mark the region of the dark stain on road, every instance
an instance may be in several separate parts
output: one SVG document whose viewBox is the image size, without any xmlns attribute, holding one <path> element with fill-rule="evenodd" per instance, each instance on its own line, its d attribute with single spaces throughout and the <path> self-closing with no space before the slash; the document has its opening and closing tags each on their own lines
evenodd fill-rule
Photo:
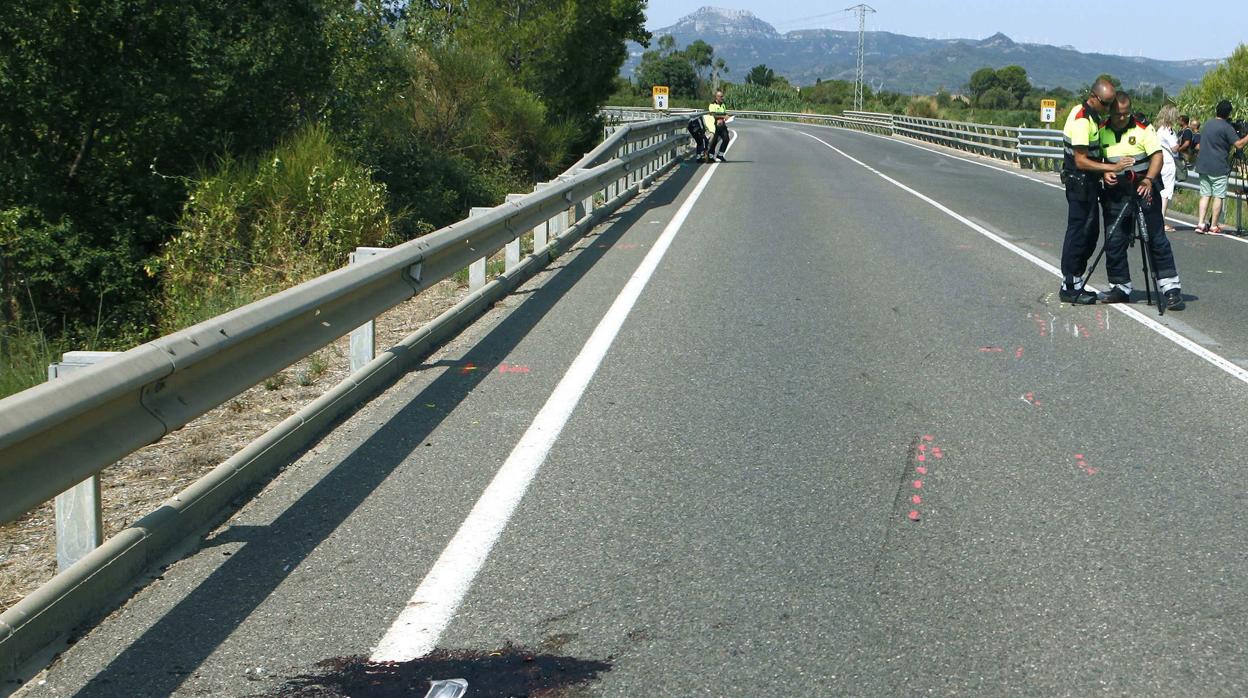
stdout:
<svg viewBox="0 0 1248 698">
<path fill-rule="evenodd" d="M 468 695 L 474 698 L 499 697 L 556 698 L 569 695 L 567 691 L 595 680 L 612 668 L 612 660 L 589 660 L 572 657 L 537 654 L 509 643 L 496 651 L 459 650 L 437 650 L 424 657 L 406 662 L 375 663 L 359 656 L 329 659 L 316 664 L 321 673 L 299 676 L 286 681 L 276 692 L 262 695 L 255 698 L 327 698 L 339 696 L 357 698 L 421 697 L 426 695 L 433 681 L 457 678 L 467 680 Z"/>
</svg>

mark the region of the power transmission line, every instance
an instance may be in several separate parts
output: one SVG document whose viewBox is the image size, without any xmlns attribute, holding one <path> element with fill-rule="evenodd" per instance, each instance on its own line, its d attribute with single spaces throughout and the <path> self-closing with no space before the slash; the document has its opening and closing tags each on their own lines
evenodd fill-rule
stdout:
<svg viewBox="0 0 1248 698">
<path fill-rule="evenodd" d="M 800 26 L 814 24 L 825 24 L 829 23 L 838 24 L 843 21 L 847 21 L 851 18 L 845 15 L 851 10 L 840 10 L 842 11 L 824 13 L 803 17 L 791 19 L 772 24 L 778 29 L 785 28 L 796 28 Z M 824 20 L 816 23 L 815 20 Z"/>
<path fill-rule="evenodd" d="M 876 13 L 875 9 L 865 4 L 860 4 L 844 10 L 857 12 L 859 23 L 857 64 L 854 97 L 854 111 L 861 111 L 862 107 L 863 93 L 862 87 L 864 78 L 864 54 L 865 20 L 867 12 Z"/>
</svg>

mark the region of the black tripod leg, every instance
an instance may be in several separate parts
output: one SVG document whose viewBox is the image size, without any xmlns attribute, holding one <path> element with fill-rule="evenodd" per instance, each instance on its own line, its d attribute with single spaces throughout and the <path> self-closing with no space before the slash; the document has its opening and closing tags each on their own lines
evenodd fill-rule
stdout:
<svg viewBox="0 0 1248 698">
<path fill-rule="evenodd" d="M 1085 287 L 1106 251 L 1108 245 L 1113 235 L 1120 227 L 1125 218 L 1126 213 L 1129 211 L 1129 207 L 1124 207 L 1119 212 L 1114 221 L 1109 227 L 1106 232 L 1104 241 L 1094 260 L 1085 273 L 1084 278 Z M 1091 221 L 1089 220 L 1088 226 Z"/>
<path fill-rule="evenodd" d="M 1156 265 L 1151 242 L 1151 236 L 1148 230 L 1142 205 L 1137 194 L 1135 201 L 1137 233 L 1142 246 L 1143 270 L 1145 282 L 1147 304 L 1151 305 L 1153 289 L 1157 291 L 1157 304 L 1159 315 L 1164 315 L 1165 309 L 1159 286 L 1159 280 L 1156 274 Z"/>
</svg>

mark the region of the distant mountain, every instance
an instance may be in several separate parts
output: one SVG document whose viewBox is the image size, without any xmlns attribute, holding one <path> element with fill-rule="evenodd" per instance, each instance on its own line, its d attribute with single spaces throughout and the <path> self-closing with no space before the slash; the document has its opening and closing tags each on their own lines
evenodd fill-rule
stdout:
<svg viewBox="0 0 1248 698">
<path fill-rule="evenodd" d="M 1153 59 L 1082 53 L 1070 47 L 1017 43 L 1001 32 L 982 40 L 959 39 L 947 40 L 925 39 L 883 32 L 868 32 L 865 36 L 865 79 L 873 88 L 908 93 L 932 93 L 942 87 L 957 93 L 975 70 L 985 67 L 1023 66 L 1035 86 L 1080 89 L 1102 73 L 1112 74 L 1130 89 L 1150 89 L 1158 85 L 1175 94 L 1185 85 L 1197 81 L 1221 60 L 1166 61 Z M 752 66 L 764 64 L 797 85 L 812 84 L 818 79 L 854 80 L 857 55 L 857 31 L 803 30 L 782 33 L 748 11 L 703 7 L 672 25 L 652 32 L 654 36 L 672 35 L 680 48 L 699 38 L 714 46 L 716 56 L 723 57 L 730 67 L 729 80 L 740 81 Z M 630 43 L 630 57 L 622 69 L 622 75 L 631 78 L 644 48 Z"/>
</svg>

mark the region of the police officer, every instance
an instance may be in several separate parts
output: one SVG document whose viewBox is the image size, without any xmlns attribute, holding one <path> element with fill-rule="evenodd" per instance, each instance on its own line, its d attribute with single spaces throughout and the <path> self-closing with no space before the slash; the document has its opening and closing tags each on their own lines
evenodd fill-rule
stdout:
<svg viewBox="0 0 1248 698">
<path fill-rule="evenodd" d="M 1103 174 L 1106 226 L 1123 216 L 1118 226 L 1107 231 L 1105 246 L 1107 272 L 1111 288 L 1101 300 L 1106 303 L 1129 302 L 1132 289 L 1127 256 L 1127 248 L 1135 233 L 1136 217 L 1132 211 L 1126 210 L 1138 198 L 1143 211 L 1159 291 L 1168 310 L 1181 310 L 1186 306 L 1181 296 L 1180 281 L 1169 241 L 1164 232 L 1164 220 L 1161 212 L 1159 178 L 1164 161 L 1160 139 L 1154 128 L 1138 119 L 1131 112 L 1131 98 L 1126 92 L 1118 92 L 1109 120 L 1100 131 L 1099 138 L 1104 155 L 1110 164 L 1129 159 L 1134 163 L 1122 173 L 1107 173 Z"/>
<path fill-rule="evenodd" d="M 1108 164 L 1101 161 L 1102 156 L 1099 135 L 1103 112 L 1111 108 L 1117 91 L 1107 79 L 1098 79 L 1093 85 L 1087 100 L 1070 111 L 1064 127 L 1064 159 L 1061 177 L 1066 189 L 1068 217 L 1061 258 L 1062 285 L 1058 295 L 1062 301 L 1077 304 L 1094 304 L 1097 299 L 1096 294 L 1084 288 L 1086 281 L 1083 277 L 1099 236 L 1098 217 L 1098 203 L 1101 175 L 1110 172 L 1121 172 L 1135 162 L 1130 158 L 1124 158 L 1118 163 Z"/>
<path fill-rule="evenodd" d="M 724 92 L 720 90 L 715 92 L 713 101 L 709 104 L 707 117 L 711 122 L 709 129 L 713 134 L 710 143 L 708 155 L 708 161 L 711 157 L 721 162 L 725 162 L 725 153 L 730 137 L 727 125 L 727 110 L 724 104 Z"/>
<path fill-rule="evenodd" d="M 688 121 L 687 126 L 687 130 L 695 142 L 696 151 L 695 154 L 695 160 L 699 162 L 703 160 L 705 154 L 708 150 L 708 142 L 705 128 L 702 116 L 695 116 Z"/>
</svg>

